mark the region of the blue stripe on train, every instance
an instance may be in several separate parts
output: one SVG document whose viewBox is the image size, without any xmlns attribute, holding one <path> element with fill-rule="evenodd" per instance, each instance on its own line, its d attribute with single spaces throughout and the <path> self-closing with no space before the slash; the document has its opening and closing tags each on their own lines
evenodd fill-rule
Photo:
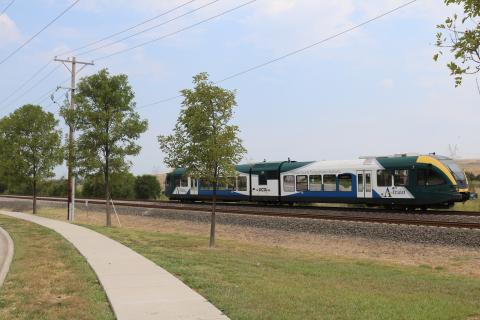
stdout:
<svg viewBox="0 0 480 320">
<path fill-rule="evenodd" d="M 285 198 L 291 198 L 289 197 L 296 198 L 355 198 L 357 197 L 357 193 L 352 191 L 345 192 L 335 191 L 307 191 L 305 192 L 301 192 L 285 196 Z"/>
<path fill-rule="evenodd" d="M 217 190 L 217 196 L 232 196 L 245 197 L 245 195 L 234 191 L 226 190 Z M 213 196 L 213 190 L 199 190 L 198 195 L 201 196 Z"/>
</svg>

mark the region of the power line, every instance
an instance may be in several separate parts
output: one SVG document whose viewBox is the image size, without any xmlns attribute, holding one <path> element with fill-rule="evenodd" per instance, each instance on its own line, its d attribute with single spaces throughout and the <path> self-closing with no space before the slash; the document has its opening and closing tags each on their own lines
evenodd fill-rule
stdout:
<svg viewBox="0 0 480 320">
<path fill-rule="evenodd" d="M 72 8 L 81 0 L 75 0 L 73 3 L 58 15 L 51 21 L 39 31 L 36 33 L 21 45 L 2 60 L 0 62 L 0 66 L 18 52 L 35 38 L 55 22 Z"/>
<path fill-rule="evenodd" d="M 0 14 L 1 17 L 9 8 L 15 1 L 16 0 L 12 0 L 10 3 L 9 2 L 5 8 L 4 8 Z"/>
<path fill-rule="evenodd" d="M 58 55 L 65 55 L 82 49 L 104 41 L 126 32 L 145 24 L 168 14 L 196 1 L 198 0 L 190 0 L 175 7 L 153 17 L 143 21 L 126 29 L 122 30 L 110 35 L 96 41 L 90 43 L 69 51 L 64 52 Z M 8 96 L 4 100 L 0 102 L 0 105 L 7 101 L 24 87 L 47 67 L 52 61 L 50 61 L 45 65 L 43 66 L 37 71 L 26 81 L 16 89 Z M 12 3 L 15 1 L 13 0 Z"/>
<path fill-rule="evenodd" d="M 157 15 L 132 26 L 104 37 L 98 40 L 89 43 L 68 51 L 62 53 L 57 56 L 63 56 L 92 46 L 114 37 L 141 26 L 168 14 L 188 5 L 198 0 L 191 0 L 186 2 L 167 11 Z"/>
<path fill-rule="evenodd" d="M 234 11 L 246 6 L 257 1 L 258 0 L 252 0 L 247 2 L 218 14 L 191 25 L 170 33 L 162 36 L 142 43 L 129 48 L 124 49 L 98 58 L 94 59 L 96 61 L 106 59 L 116 55 L 121 54 L 152 43 L 159 41 L 163 39 L 193 28 L 197 26 L 210 21 Z"/>
<path fill-rule="evenodd" d="M 21 85 L 15 89 L 12 93 L 0 102 L 0 105 L 2 105 L 22 89 L 30 82 L 39 74 L 49 66 L 52 61 L 49 61 L 48 63 L 44 65 L 39 69 L 26 81 Z"/>
<path fill-rule="evenodd" d="M 407 6 L 412 4 L 418 0 L 412 0 L 393 9 L 370 19 L 336 34 L 309 45 L 276 58 L 255 66 L 222 79 L 216 82 L 221 83 L 228 80 L 233 78 L 266 66 L 289 57 L 297 54 L 319 45 L 348 33 L 362 27 L 363 26 L 395 12 Z"/>
<path fill-rule="evenodd" d="M 191 14 L 207 7 L 214 4 L 215 3 L 221 1 L 219 0 L 215 0 L 213 1 L 208 3 L 197 8 L 180 15 L 175 17 L 171 19 L 143 30 L 117 40 L 103 45 L 96 48 L 93 48 L 83 52 L 82 52 L 77 55 L 83 55 L 111 46 L 126 40 L 138 35 L 142 34 L 174 21 Z"/>
<path fill-rule="evenodd" d="M 50 89 L 46 92 L 39 97 L 41 98 L 36 99 L 37 103 L 35 104 L 41 104 L 51 96 L 51 94 L 55 92 L 60 87 L 67 84 L 70 80 L 70 77 L 68 77 L 62 82 L 58 84 L 55 88 L 56 89 Z"/>
<path fill-rule="evenodd" d="M 19 99 L 27 94 L 34 89 L 39 85 L 45 80 L 49 77 L 56 71 L 60 68 L 60 65 L 58 65 L 48 73 L 34 84 L 34 85 L 30 87 L 26 90 L 19 96 L 13 100 L 8 103 L 11 104 L 12 104 L 18 101 Z M 6 105 L 5 107 L 1 108 L 0 109 L 5 109 Z"/>
<path fill-rule="evenodd" d="M 245 70 L 238 72 L 220 80 L 216 81 L 215 84 L 218 84 L 261 68 L 305 51 L 319 45 L 336 38 L 341 36 L 345 34 L 368 24 L 372 22 L 382 18 L 395 12 L 418 1 L 416 0 L 412 0 L 386 12 L 376 16 L 352 27 L 316 42 L 278 57 L 265 62 L 254 66 Z M 166 99 L 158 100 L 158 101 L 141 106 L 139 109 L 146 108 L 154 105 L 163 103 L 177 99 L 182 97 L 182 95 L 177 95 Z"/>
</svg>

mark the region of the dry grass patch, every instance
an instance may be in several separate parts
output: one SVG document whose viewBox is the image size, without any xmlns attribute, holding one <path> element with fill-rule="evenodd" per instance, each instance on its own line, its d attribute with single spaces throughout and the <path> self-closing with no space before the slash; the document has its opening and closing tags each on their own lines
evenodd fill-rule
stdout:
<svg viewBox="0 0 480 320">
<path fill-rule="evenodd" d="M 85 261 L 70 243 L 53 231 L 31 223 L 12 218 L 0 216 L 0 226 L 9 232 L 14 242 L 15 254 L 8 276 L 0 292 L 0 319 L 114 319 L 105 294 L 93 272 Z"/>
</svg>

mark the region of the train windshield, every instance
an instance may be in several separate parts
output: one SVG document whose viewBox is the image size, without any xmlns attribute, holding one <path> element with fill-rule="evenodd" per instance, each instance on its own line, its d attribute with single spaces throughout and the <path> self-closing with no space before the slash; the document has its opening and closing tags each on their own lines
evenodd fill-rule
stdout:
<svg viewBox="0 0 480 320">
<path fill-rule="evenodd" d="M 464 171 L 451 159 L 445 159 L 440 161 L 445 164 L 450 170 L 451 171 L 460 187 L 467 187 L 466 184 L 466 179 Z"/>
</svg>

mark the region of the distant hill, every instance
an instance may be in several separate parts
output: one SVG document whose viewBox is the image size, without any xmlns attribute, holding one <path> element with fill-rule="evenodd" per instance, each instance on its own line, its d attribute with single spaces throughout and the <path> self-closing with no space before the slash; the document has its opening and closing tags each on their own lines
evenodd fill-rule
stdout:
<svg viewBox="0 0 480 320">
<path fill-rule="evenodd" d="M 465 171 L 471 172 L 477 175 L 479 175 L 480 173 L 480 159 L 458 159 L 456 160 L 455 160 L 460 167 Z"/>
</svg>

